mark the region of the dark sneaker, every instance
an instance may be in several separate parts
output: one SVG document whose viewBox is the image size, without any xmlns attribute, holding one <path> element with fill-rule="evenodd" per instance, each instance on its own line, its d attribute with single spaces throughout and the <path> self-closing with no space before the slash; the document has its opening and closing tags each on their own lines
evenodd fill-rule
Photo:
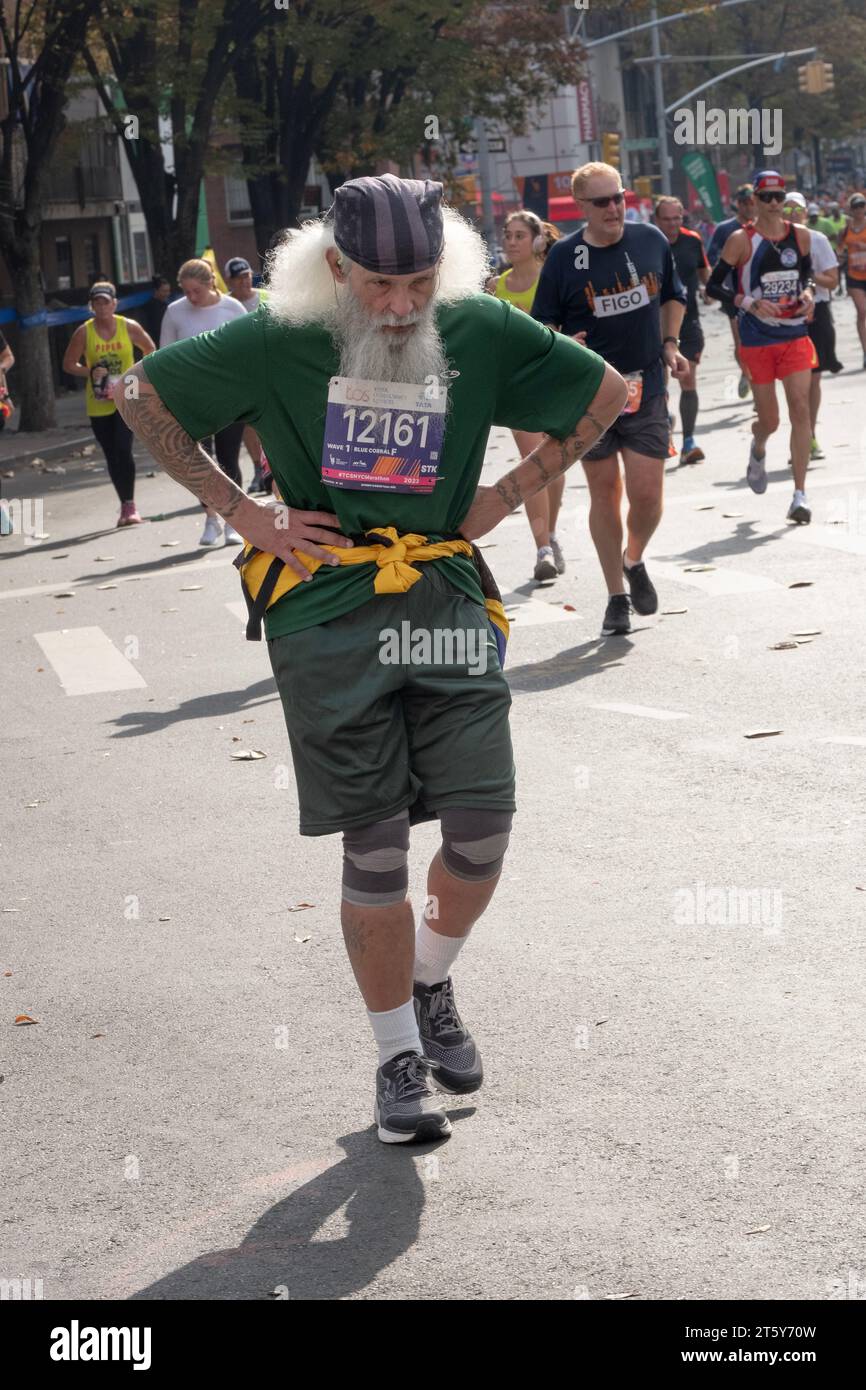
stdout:
<svg viewBox="0 0 866 1390">
<path fill-rule="evenodd" d="M 630 617 L 630 602 L 627 595 L 610 595 L 604 618 L 601 632 L 601 636 L 622 635 L 631 632 Z"/>
<path fill-rule="evenodd" d="M 538 583 L 557 579 L 557 570 L 552 547 L 548 546 L 537 549 L 537 560 L 534 570 L 534 578 Z"/>
<path fill-rule="evenodd" d="M 649 615 L 655 613 L 658 608 L 658 598 L 657 593 L 649 577 L 644 562 L 639 562 L 627 568 L 623 565 L 623 570 L 630 589 L 631 603 L 635 611 L 641 615 Z"/>
<path fill-rule="evenodd" d="M 433 1088 L 430 1078 L 433 1062 L 413 1051 L 400 1054 L 379 1067 L 376 1074 L 376 1098 L 374 1108 L 374 1121 L 378 1127 L 378 1137 L 384 1143 L 428 1142 L 448 1137 L 452 1131 L 442 1101 Z"/>
<path fill-rule="evenodd" d="M 414 986 L 414 1003 L 421 1041 L 426 1057 L 435 1064 L 433 1082 L 437 1088 L 453 1094 L 464 1094 L 478 1090 L 483 1082 L 483 1069 L 479 1053 L 473 1038 L 461 1021 L 455 1005 L 452 981 L 450 977 L 445 981 L 430 987 L 416 982 Z"/>
<path fill-rule="evenodd" d="M 254 467 L 254 473 L 253 478 L 247 489 L 247 495 L 259 494 L 263 493 L 267 490 L 263 479 L 261 467 Z"/>
<path fill-rule="evenodd" d="M 694 465 L 705 460 L 704 452 L 697 446 L 692 446 L 691 448 L 682 450 L 680 456 L 680 465 Z"/>
</svg>

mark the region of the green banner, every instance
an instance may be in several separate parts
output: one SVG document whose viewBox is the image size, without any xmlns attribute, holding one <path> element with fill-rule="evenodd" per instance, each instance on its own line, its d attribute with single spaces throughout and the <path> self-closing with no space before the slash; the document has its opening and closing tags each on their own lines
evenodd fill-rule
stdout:
<svg viewBox="0 0 866 1390">
<path fill-rule="evenodd" d="M 707 156 L 699 152 L 690 152 L 682 157 L 681 166 L 713 221 L 718 222 L 723 220 L 725 214 L 714 170 Z"/>
</svg>

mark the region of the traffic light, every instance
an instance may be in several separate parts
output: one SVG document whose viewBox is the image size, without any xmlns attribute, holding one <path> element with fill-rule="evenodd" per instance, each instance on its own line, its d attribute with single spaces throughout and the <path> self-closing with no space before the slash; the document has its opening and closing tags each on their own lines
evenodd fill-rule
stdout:
<svg viewBox="0 0 866 1390">
<path fill-rule="evenodd" d="M 620 137 L 618 133 L 606 132 L 601 136 L 602 160 L 615 168 L 620 169 Z"/>
<path fill-rule="evenodd" d="M 808 63 L 798 67 L 798 82 L 799 90 L 811 94 L 820 94 L 834 90 L 834 76 L 832 63 L 819 60 L 813 60 Z"/>
<path fill-rule="evenodd" d="M 640 197 L 646 197 L 648 198 L 652 196 L 652 180 L 650 176 L 639 176 L 634 179 L 634 191 Z"/>
</svg>

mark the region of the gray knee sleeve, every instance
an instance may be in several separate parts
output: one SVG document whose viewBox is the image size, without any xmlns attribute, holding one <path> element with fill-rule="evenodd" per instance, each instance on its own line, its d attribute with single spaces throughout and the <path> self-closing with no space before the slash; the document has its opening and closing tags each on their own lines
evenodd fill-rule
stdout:
<svg viewBox="0 0 866 1390">
<path fill-rule="evenodd" d="M 344 850 L 342 892 L 343 899 L 359 906 L 382 907 L 402 902 L 408 895 L 409 812 L 405 810 L 390 818 L 364 827 L 343 832 Z"/>
<path fill-rule="evenodd" d="M 439 813 L 442 835 L 442 860 L 449 873 L 460 880 L 480 882 L 493 878 L 500 872 L 508 844 L 513 814 L 509 811 L 498 811 L 481 808 L 447 808 Z"/>
</svg>

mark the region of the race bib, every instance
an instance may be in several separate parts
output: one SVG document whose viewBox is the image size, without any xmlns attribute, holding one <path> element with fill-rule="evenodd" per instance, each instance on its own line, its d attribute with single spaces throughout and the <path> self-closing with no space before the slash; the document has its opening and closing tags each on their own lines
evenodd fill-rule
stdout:
<svg viewBox="0 0 866 1390">
<path fill-rule="evenodd" d="M 417 495 L 432 493 L 438 478 L 447 403 L 447 387 L 437 380 L 432 386 L 335 377 L 330 382 L 321 466 L 323 482 L 329 486 L 357 490 L 403 492 Z"/>
<path fill-rule="evenodd" d="M 792 308 L 796 306 L 799 300 L 800 292 L 800 279 L 797 269 L 766 272 L 760 278 L 762 292 L 761 297 L 783 308 Z"/>
<path fill-rule="evenodd" d="M 593 301 L 593 312 L 597 319 L 631 312 L 649 305 L 650 299 L 646 285 L 640 284 L 612 294 L 595 295 Z"/>
<path fill-rule="evenodd" d="M 866 248 L 860 246 L 849 249 L 849 262 L 852 269 L 856 268 L 859 270 L 866 270 Z"/>
<path fill-rule="evenodd" d="M 640 371 L 632 373 L 624 374 L 624 379 L 627 385 L 628 391 L 627 401 L 620 415 L 629 415 L 635 413 L 640 408 L 642 397 L 643 373 Z"/>
</svg>

